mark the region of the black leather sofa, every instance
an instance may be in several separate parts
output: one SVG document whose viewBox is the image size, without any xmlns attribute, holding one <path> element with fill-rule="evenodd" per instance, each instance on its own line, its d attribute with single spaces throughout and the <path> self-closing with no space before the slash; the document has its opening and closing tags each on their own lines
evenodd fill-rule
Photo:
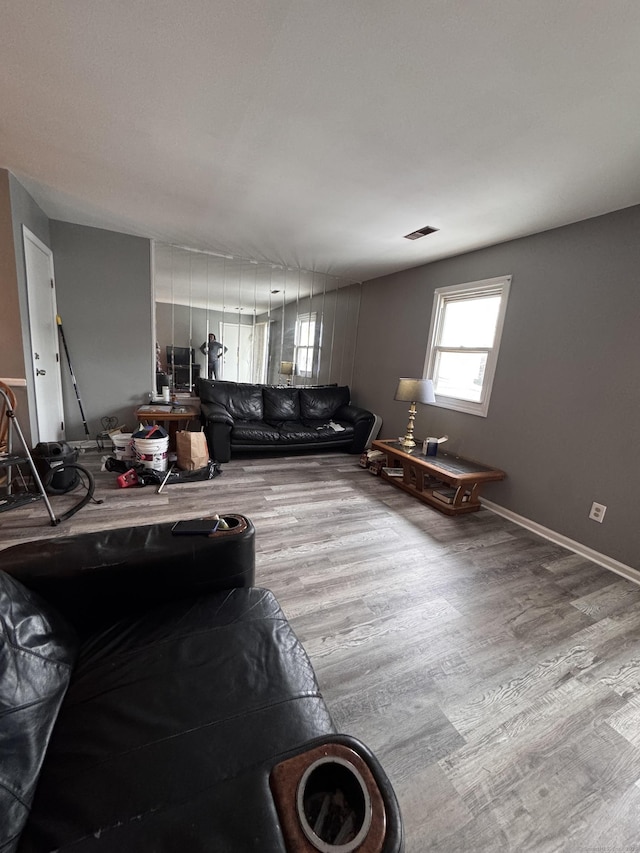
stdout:
<svg viewBox="0 0 640 853">
<path fill-rule="evenodd" d="M 375 422 L 375 415 L 369 411 L 350 404 L 350 391 L 348 386 L 322 386 L 309 388 L 281 387 L 200 379 L 198 385 L 202 418 L 211 457 L 219 462 L 229 462 L 232 452 L 253 451 L 343 449 L 350 453 L 362 453 Z"/>
<path fill-rule="evenodd" d="M 394 792 L 374 756 L 359 741 L 336 733 L 310 662 L 271 592 L 254 587 L 254 527 L 246 517 L 229 515 L 230 530 L 211 537 L 172 537 L 168 523 L 29 543 L 1 551 L 0 588 L 0 851 L 26 853 L 152 853 L 295 853 L 315 850 L 308 833 L 313 817 L 298 818 L 295 792 L 313 790 L 311 781 L 344 770 L 344 758 L 366 784 L 348 795 L 365 841 L 356 849 L 394 853 L 403 849 L 401 820 Z"/>
</svg>

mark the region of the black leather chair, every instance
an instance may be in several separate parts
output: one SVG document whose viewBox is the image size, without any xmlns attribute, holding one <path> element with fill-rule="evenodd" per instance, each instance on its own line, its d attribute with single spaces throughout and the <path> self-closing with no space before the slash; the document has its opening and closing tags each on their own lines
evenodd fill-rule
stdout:
<svg viewBox="0 0 640 853">
<path fill-rule="evenodd" d="M 327 756 L 341 756 L 365 784 L 363 797 L 355 791 L 353 815 L 366 819 L 365 798 L 371 803 L 365 850 L 393 853 L 402 849 L 402 825 L 394 792 L 375 757 L 358 740 L 336 734 L 309 660 L 271 592 L 254 587 L 254 527 L 244 516 L 228 515 L 231 529 L 208 537 L 172 537 L 168 523 L 24 544 L 2 551 L 0 597 L 0 850 L 24 853 L 111 851 L 119 853 L 215 853 L 282 853 L 315 849 L 307 826 L 302 835 L 295 800 L 309 762 L 320 760 L 325 776 Z"/>
</svg>

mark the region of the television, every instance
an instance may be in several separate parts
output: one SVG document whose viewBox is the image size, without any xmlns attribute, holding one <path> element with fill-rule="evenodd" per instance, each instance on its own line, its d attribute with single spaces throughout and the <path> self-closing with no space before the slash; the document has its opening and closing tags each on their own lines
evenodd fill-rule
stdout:
<svg viewBox="0 0 640 853">
<path fill-rule="evenodd" d="M 195 353 L 194 348 L 184 347 L 180 347 L 169 345 L 166 347 L 167 359 L 167 364 L 170 366 L 178 365 L 183 366 L 187 366 L 195 362 Z"/>
</svg>

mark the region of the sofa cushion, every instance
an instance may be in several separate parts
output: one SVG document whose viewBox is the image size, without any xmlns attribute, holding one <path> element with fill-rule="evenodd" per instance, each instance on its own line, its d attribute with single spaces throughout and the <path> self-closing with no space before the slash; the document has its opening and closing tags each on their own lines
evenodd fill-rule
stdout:
<svg viewBox="0 0 640 853">
<path fill-rule="evenodd" d="M 259 444 L 277 443 L 280 438 L 280 433 L 279 428 L 261 421 L 243 421 L 239 420 L 235 422 L 232 433 L 232 444 L 242 444 L 246 443 Z"/>
<path fill-rule="evenodd" d="M 308 444 L 316 442 L 339 441 L 351 441 L 353 437 L 353 427 L 349 425 L 346 429 L 337 431 L 332 428 L 327 421 L 306 421 L 304 422 L 295 422 L 283 423 L 279 425 L 281 441 L 290 444 Z"/>
<path fill-rule="evenodd" d="M 301 417 L 305 420 L 329 420 L 340 407 L 350 403 L 350 392 L 348 386 L 299 389 Z"/>
<path fill-rule="evenodd" d="M 0 572 L 0 849 L 5 853 L 16 850 L 20 834 L 26 822 L 51 732 L 71 676 L 71 670 L 76 654 L 76 637 L 61 616 L 18 582 L 4 572 Z"/>
<path fill-rule="evenodd" d="M 232 790 L 245 799 L 249 792 L 236 780 L 249 779 L 254 768 L 283 752 L 306 743 L 307 739 L 335 731 L 309 660 L 271 592 L 255 588 L 230 590 L 159 607 L 140 617 L 122 621 L 84 643 L 74 677 L 54 731 L 26 834 L 25 849 L 120 850 L 260 850 L 260 839 L 230 848 L 210 836 L 207 844 L 184 841 L 214 816 L 222 824 L 229 805 L 224 791 Z M 251 795 L 247 804 L 247 819 L 267 801 Z M 191 804 L 201 799 L 195 814 Z"/>
<path fill-rule="evenodd" d="M 230 396 L 234 393 L 238 383 L 219 380 L 211 380 L 200 378 L 197 384 L 198 395 L 203 402 L 219 403 L 227 407 Z"/>
<path fill-rule="evenodd" d="M 281 440 L 282 443 L 291 444 L 311 444 L 320 441 L 320 434 L 313 426 L 306 426 L 299 421 L 296 422 L 284 422 L 279 425 Z"/>
<path fill-rule="evenodd" d="M 205 403 L 219 403 L 227 409 L 234 419 L 247 420 L 263 420 L 263 409 L 262 386 L 246 383 L 241 383 L 213 380 L 200 380 L 198 386 L 199 393 L 201 401 Z"/>
<path fill-rule="evenodd" d="M 262 390 L 260 386 L 239 383 L 233 392 L 229 391 L 229 396 L 227 407 L 233 418 L 248 421 L 262 421 L 264 417 L 263 397 Z"/>
<path fill-rule="evenodd" d="M 297 388 L 263 388 L 264 412 L 264 418 L 268 422 L 298 421 L 300 418 L 300 413 L 299 392 Z"/>
</svg>

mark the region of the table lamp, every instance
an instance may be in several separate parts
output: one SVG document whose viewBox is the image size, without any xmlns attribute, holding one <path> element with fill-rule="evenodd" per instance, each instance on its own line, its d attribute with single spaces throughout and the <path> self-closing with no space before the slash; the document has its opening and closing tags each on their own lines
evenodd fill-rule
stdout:
<svg viewBox="0 0 640 853">
<path fill-rule="evenodd" d="M 287 377 L 287 385 L 291 385 L 291 378 L 294 372 L 294 363 L 290 361 L 281 361 L 280 366 L 280 374 Z"/>
<path fill-rule="evenodd" d="M 416 445 L 413 434 L 414 430 L 414 423 L 416 415 L 416 403 L 432 403 L 436 402 L 432 380 L 428 379 L 420 379 L 400 378 L 395 394 L 394 399 L 411 403 L 409 410 L 409 418 L 406 435 L 400 440 L 402 445 L 409 448 Z"/>
</svg>

